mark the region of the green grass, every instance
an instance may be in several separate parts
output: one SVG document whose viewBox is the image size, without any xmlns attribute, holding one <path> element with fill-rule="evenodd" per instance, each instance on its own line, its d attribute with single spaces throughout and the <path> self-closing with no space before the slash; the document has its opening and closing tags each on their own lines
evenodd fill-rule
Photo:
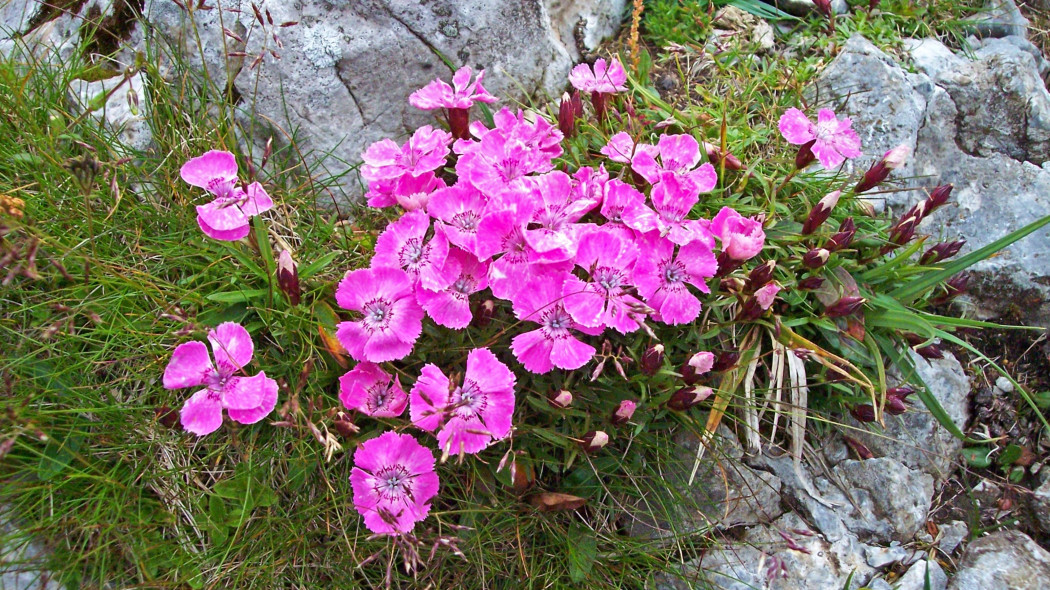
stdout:
<svg viewBox="0 0 1050 590">
<path fill-rule="evenodd" d="M 197 226 L 193 206 L 201 197 L 177 176 L 182 162 L 209 149 L 228 149 L 258 164 L 260 153 L 238 153 L 239 117 L 220 91 L 156 45 L 140 62 L 155 147 L 126 161 L 116 139 L 92 117 L 69 111 L 66 89 L 72 79 L 97 75 L 98 69 L 78 58 L 59 66 L 18 56 L 0 61 L 0 192 L 25 201 L 25 215 L 3 239 L 21 249 L 38 243 L 39 280 L 18 276 L 0 290 L 0 364 L 2 440 L 13 444 L 0 465 L 0 501 L 14 508 L 25 535 L 45 538 L 52 555 L 46 565 L 68 587 L 94 587 L 103 580 L 117 587 L 382 587 L 390 570 L 394 587 L 528 588 L 535 587 L 641 588 L 654 575 L 698 554 L 711 540 L 703 531 L 683 531 L 672 518 L 677 537 L 660 543 L 623 534 L 638 507 L 660 515 L 688 502 L 663 476 L 692 468 L 692 453 L 675 453 L 674 431 L 701 431 L 703 414 L 644 413 L 647 429 L 621 428 L 615 451 L 591 457 L 580 454 L 571 437 L 604 418 L 577 410 L 567 418 L 545 406 L 548 381 L 523 379 L 517 395 L 530 419 L 517 434 L 521 465 L 533 465 L 539 488 L 589 498 L 586 509 L 542 514 L 531 506 L 497 468 L 508 445 L 499 445 L 477 460 L 441 466 L 442 489 L 431 516 L 417 528 L 420 555 L 427 560 L 434 545 L 454 538 L 461 555 L 440 544 L 427 565 L 408 573 L 386 539 L 370 539 L 353 507 L 348 479 L 352 446 L 387 427 L 372 420 L 354 440 L 330 431 L 339 404 L 334 381 L 345 371 L 317 334 L 334 326 L 332 291 L 343 271 L 365 265 L 381 215 L 354 208 L 352 223 L 314 205 L 339 189 L 322 164 L 306 165 L 294 139 L 275 138 L 276 150 L 259 176 L 279 205 L 256 228 L 260 253 L 247 243 L 225 244 L 204 238 Z M 726 144 L 749 162 L 777 161 L 775 121 L 827 61 L 818 48 L 794 60 L 770 56 L 748 63 L 745 49 L 722 55 L 701 80 L 689 73 L 689 55 L 659 56 L 645 66 L 671 72 L 689 88 L 686 97 L 667 108 L 718 143 L 722 118 L 727 122 Z M 162 418 L 191 392 L 163 390 L 159 379 L 174 347 L 222 321 L 241 321 L 256 338 L 255 364 L 282 384 L 276 419 L 286 425 L 226 426 L 202 440 L 167 426 Z M 648 40 L 656 45 L 702 39 L 710 24 L 697 5 L 651 1 L 645 14 Z M 839 24 L 838 30 L 882 31 L 884 43 L 913 32 L 951 30 L 958 13 L 940 1 L 925 14 Z M 667 395 L 674 376 L 666 370 L 654 379 L 606 380 L 579 393 L 583 406 L 610 411 L 616 398 Z M 290 307 L 274 284 L 266 250 L 272 241 L 293 247 L 304 275 L 304 305 Z M 427 335 L 439 344 L 417 361 L 455 361 L 476 343 L 450 331 L 436 328 Z M 711 337 L 683 327 L 673 338 L 680 349 L 699 346 Z M 836 410 L 851 391 L 813 402 L 817 414 Z M 810 203 L 771 203 L 778 214 L 793 217 Z M 99 172 L 83 183 L 70 170 L 96 162 Z M 636 358 L 648 340 L 640 336 L 624 344 Z M 478 337 L 486 340 L 506 325 L 497 324 Z M 324 261 L 308 278 L 305 270 L 312 261 Z M 171 67 L 162 78 L 158 63 Z"/>
</svg>

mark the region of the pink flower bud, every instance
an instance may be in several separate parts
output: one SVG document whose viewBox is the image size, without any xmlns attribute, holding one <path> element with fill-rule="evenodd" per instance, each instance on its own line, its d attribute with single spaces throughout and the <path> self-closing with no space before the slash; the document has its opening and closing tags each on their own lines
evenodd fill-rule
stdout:
<svg viewBox="0 0 1050 590">
<path fill-rule="evenodd" d="M 852 217 L 848 217 L 841 223 L 838 231 L 829 238 L 825 246 L 831 253 L 845 248 L 849 246 L 854 238 L 856 233 L 856 226 Z"/>
<path fill-rule="evenodd" d="M 852 314 L 861 308 L 866 301 L 864 298 L 855 296 L 844 296 L 834 303 L 825 309 L 825 315 L 832 318 L 839 317 L 843 317 Z"/>
<path fill-rule="evenodd" d="M 470 139 L 469 122 L 469 108 L 447 108 L 449 126 L 449 130 L 456 139 Z"/>
<path fill-rule="evenodd" d="M 807 268 L 812 269 L 816 269 L 825 265 L 831 253 L 826 248 L 814 248 L 807 252 L 802 258 L 802 264 Z"/>
<path fill-rule="evenodd" d="M 706 386 L 694 385 L 687 387 L 681 388 L 673 394 L 666 403 L 666 407 L 672 410 L 679 411 L 684 411 L 689 409 L 702 402 L 713 394 L 713 389 Z"/>
<path fill-rule="evenodd" d="M 559 106 L 558 123 L 559 129 L 566 138 L 574 137 L 576 130 L 575 120 L 583 116 L 583 107 L 579 91 L 575 90 L 572 94 L 564 93 Z"/>
<path fill-rule="evenodd" d="M 548 394 L 548 404 L 557 409 L 565 409 L 571 406 L 573 400 L 573 396 L 571 392 L 564 389 L 553 391 Z"/>
<path fill-rule="evenodd" d="M 860 193 L 871 189 L 883 182 L 888 176 L 891 170 L 898 168 L 904 163 L 911 151 L 907 145 L 899 145 L 885 153 L 882 159 L 872 165 L 861 180 L 854 189 L 854 193 Z"/>
<path fill-rule="evenodd" d="M 491 299 L 485 299 L 475 309 L 472 319 L 472 325 L 478 328 L 483 328 L 489 325 L 495 312 L 495 302 Z"/>
<path fill-rule="evenodd" d="M 280 289 L 288 298 L 291 305 L 295 306 L 300 303 L 301 293 L 297 265 L 288 250 L 282 250 L 278 257 L 277 264 L 277 282 Z"/>
<path fill-rule="evenodd" d="M 603 431 L 591 431 L 586 433 L 580 442 L 580 445 L 586 453 L 591 454 L 600 450 L 606 446 L 610 440 L 608 434 Z"/>
<path fill-rule="evenodd" d="M 920 264 L 925 265 L 931 265 L 953 256 L 957 254 L 965 244 L 965 240 L 959 240 L 950 242 L 943 242 L 935 245 L 925 252 L 920 259 Z"/>
<path fill-rule="evenodd" d="M 831 18 L 833 13 L 832 14 L 831 0 L 813 0 L 813 3 L 821 14 L 828 18 Z"/>
<path fill-rule="evenodd" d="M 866 423 L 876 422 L 876 415 L 874 407 L 869 404 L 855 405 L 850 411 L 851 415 L 859 422 Z"/>
<path fill-rule="evenodd" d="M 796 168 L 800 170 L 804 169 L 816 160 L 816 157 L 813 153 L 811 148 L 815 143 L 817 139 L 814 139 L 800 146 L 796 155 L 795 162 Z"/>
<path fill-rule="evenodd" d="M 752 290 L 756 290 L 764 286 L 772 279 L 776 264 L 775 260 L 770 260 L 765 263 L 754 268 L 748 275 L 748 288 Z"/>
<path fill-rule="evenodd" d="M 781 289 L 781 287 L 775 283 L 771 283 L 764 286 L 755 292 L 755 297 L 762 310 L 768 310 L 772 305 L 777 294 Z"/>
<path fill-rule="evenodd" d="M 765 311 L 761 306 L 755 297 L 746 297 L 738 308 L 737 313 L 734 319 L 738 322 L 746 322 L 753 321 L 763 315 Z"/>
<path fill-rule="evenodd" d="M 629 421 L 636 409 L 637 403 L 631 400 L 622 400 L 614 411 L 611 420 L 614 425 L 621 425 Z"/>
<path fill-rule="evenodd" d="M 664 353 L 664 346 L 661 344 L 656 344 L 645 351 L 641 357 L 640 367 L 644 375 L 650 376 L 655 375 L 663 365 Z"/>
<path fill-rule="evenodd" d="M 836 190 L 828 194 L 824 197 L 814 206 L 806 220 L 801 231 L 802 235 L 806 235 L 810 234 L 818 228 L 825 222 L 836 205 L 841 195 L 841 191 Z"/>
<path fill-rule="evenodd" d="M 712 165 L 717 166 L 724 160 L 725 168 L 729 170 L 740 170 L 743 166 L 741 161 L 737 157 L 730 153 L 726 152 L 724 154 L 720 147 L 708 142 L 702 142 L 702 146 L 705 150 L 709 160 Z"/>
<path fill-rule="evenodd" d="M 716 360 L 715 355 L 708 351 L 703 351 L 693 354 L 683 365 L 681 371 L 684 381 L 689 385 L 695 384 L 700 378 L 700 376 L 712 370 Z"/>
<path fill-rule="evenodd" d="M 814 290 L 820 288 L 824 281 L 823 277 L 813 276 L 798 281 L 797 286 L 799 289 L 806 290 Z"/>
</svg>

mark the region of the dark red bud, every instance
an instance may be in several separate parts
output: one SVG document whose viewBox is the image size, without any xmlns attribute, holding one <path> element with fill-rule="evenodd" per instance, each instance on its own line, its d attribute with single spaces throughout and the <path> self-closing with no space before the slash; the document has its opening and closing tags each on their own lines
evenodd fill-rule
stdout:
<svg viewBox="0 0 1050 590">
<path fill-rule="evenodd" d="M 850 413 L 858 422 L 867 423 L 876 421 L 876 415 L 874 407 L 869 404 L 864 404 L 860 405 L 857 405 L 850 409 Z"/>
<path fill-rule="evenodd" d="M 489 298 L 479 303 L 475 309 L 472 320 L 472 325 L 478 328 L 483 328 L 489 325 L 494 315 L 495 309 L 495 302 Z"/>
<path fill-rule="evenodd" d="M 908 386 L 900 386 L 887 389 L 886 393 L 887 397 L 895 397 L 901 399 L 906 399 L 910 395 L 915 394 L 915 388 Z"/>
<path fill-rule="evenodd" d="M 724 151 L 719 147 L 713 144 L 707 142 L 703 142 L 703 147 L 705 150 L 710 163 L 715 166 L 719 166 L 723 162 L 726 169 L 731 170 L 740 170 L 743 166 L 741 161 L 733 154 Z"/>
<path fill-rule="evenodd" d="M 935 245 L 925 252 L 920 259 L 920 264 L 925 265 L 931 265 L 953 256 L 957 254 L 965 244 L 965 240 L 959 240 L 950 242 L 943 242 Z"/>
<path fill-rule="evenodd" d="M 713 394 L 713 389 L 705 386 L 695 385 L 679 389 L 673 394 L 666 403 L 666 408 L 677 411 L 684 411 L 689 409 L 702 402 Z"/>
<path fill-rule="evenodd" d="M 756 298 L 752 296 L 748 296 L 738 308 L 735 321 L 740 322 L 744 322 L 753 321 L 763 315 L 765 311 Z"/>
<path fill-rule="evenodd" d="M 595 91 L 591 95 L 592 103 L 598 122 L 603 124 L 607 116 L 607 100 L 609 95 Z"/>
<path fill-rule="evenodd" d="M 806 235 L 810 234 L 818 228 L 825 222 L 836 205 L 842 192 L 836 190 L 822 198 L 812 209 L 805 222 L 801 231 L 802 235 Z"/>
<path fill-rule="evenodd" d="M 745 287 L 744 281 L 735 277 L 729 277 L 721 280 L 719 285 L 722 290 L 731 293 L 738 293 L 743 291 Z"/>
<path fill-rule="evenodd" d="M 861 193 L 871 189 L 877 186 L 881 183 L 889 176 L 890 168 L 886 165 L 884 161 L 880 160 L 871 166 L 866 172 L 863 177 L 854 188 L 854 193 Z"/>
<path fill-rule="evenodd" d="M 356 435 L 360 430 L 350 419 L 348 415 L 341 411 L 339 411 L 333 423 L 333 427 L 343 438 L 350 438 Z"/>
<path fill-rule="evenodd" d="M 874 458 L 874 454 L 862 443 L 850 437 L 844 437 L 844 439 L 847 444 L 857 455 L 862 460 Z"/>
<path fill-rule="evenodd" d="M 924 358 L 929 360 L 945 358 L 943 352 L 939 346 L 933 344 L 921 347 L 915 349 L 915 352 Z"/>
<path fill-rule="evenodd" d="M 807 252 L 802 258 L 802 263 L 806 268 L 813 269 L 819 268 L 825 265 L 831 253 L 826 248 L 814 248 Z"/>
<path fill-rule="evenodd" d="M 886 401 L 883 407 L 884 412 L 890 415 L 901 415 L 907 411 L 907 406 L 902 398 L 887 396 Z"/>
<path fill-rule="evenodd" d="M 469 126 L 469 109 L 457 108 L 450 108 L 448 111 L 448 116 L 450 131 L 454 138 L 459 139 L 467 139 L 470 137 Z"/>
<path fill-rule="evenodd" d="M 735 260 L 729 256 L 727 252 L 722 251 L 717 258 L 717 263 L 718 267 L 715 277 L 723 277 L 742 265 L 742 261 Z"/>
<path fill-rule="evenodd" d="M 155 415 L 159 423 L 168 428 L 175 429 L 179 427 L 180 421 L 179 412 L 165 405 L 155 409 Z"/>
<path fill-rule="evenodd" d="M 823 277 L 813 276 L 798 281 L 797 285 L 799 289 L 806 290 L 814 290 L 820 288 L 824 281 Z"/>
<path fill-rule="evenodd" d="M 931 305 L 942 305 L 963 294 L 967 291 L 970 276 L 964 273 L 960 273 L 950 278 L 944 285 L 945 291 L 943 294 L 930 300 Z"/>
<path fill-rule="evenodd" d="M 775 260 L 770 260 L 765 263 L 754 268 L 748 275 L 748 289 L 752 291 L 756 290 L 769 283 L 772 278 L 776 265 Z"/>
<path fill-rule="evenodd" d="M 953 189 L 953 185 L 949 183 L 950 184 L 941 185 L 933 189 L 925 203 L 925 209 L 927 214 L 931 213 L 938 208 L 946 204 Z"/>
<path fill-rule="evenodd" d="M 850 315 L 859 310 L 866 301 L 864 298 L 855 296 L 844 296 L 834 303 L 825 309 L 825 315 L 832 318 Z"/>
<path fill-rule="evenodd" d="M 664 355 L 664 346 L 661 344 L 656 344 L 645 351 L 642 356 L 640 364 L 640 368 L 643 373 L 648 376 L 655 375 L 663 365 Z"/>
<path fill-rule="evenodd" d="M 277 280 L 280 290 L 288 297 L 289 303 L 293 306 L 299 305 L 301 297 L 301 291 L 297 269 L 297 265 L 288 250 L 282 250 L 278 257 L 277 264 Z"/>
<path fill-rule="evenodd" d="M 571 406 L 573 400 L 573 396 L 571 392 L 562 388 L 561 390 L 551 391 L 547 397 L 549 405 L 557 409 L 565 409 Z"/>
<path fill-rule="evenodd" d="M 825 247 L 829 251 L 834 252 L 848 247 L 854 239 L 856 232 L 856 226 L 852 216 L 844 220 L 840 225 L 838 232 L 832 235 L 828 240 Z"/>
<path fill-rule="evenodd" d="M 584 435 L 580 443 L 580 445 L 585 452 L 589 454 L 597 452 L 606 446 L 610 440 L 608 434 L 603 431 L 590 431 Z"/>
<path fill-rule="evenodd" d="M 811 149 L 816 140 L 814 139 L 800 146 L 795 159 L 796 168 L 800 170 L 805 168 L 815 161 L 816 157 L 813 153 Z"/>
<path fill-rule="evenodd" d="M 575 120 L 583 116 L 583 112 L 582 101 L 578 89 L 571 94 L 564 93 L 559 108 L 558 121 L 559 129 L 566 138 L 574 137 L 576 130 Z"/>
<path fill-rule="evenodd" d="M 737 351 L 724 351 L 716 355 L 715 361 L 711 369 L 712 372 L 723 372 L 735 366 L 740 358 L 740 353 Z"/>
<path fill-rule="evenodd" d="M 876 9 L 879 5 L 880 4 L 880 0 L 869 0 L 869 11 Z"/>
<path fill-rule="evenodd" d="M 813 0 L 813 3 L 821 14 L 828 18 L 832 18 L 832 13 L 831 0 Z"/>
</svg>

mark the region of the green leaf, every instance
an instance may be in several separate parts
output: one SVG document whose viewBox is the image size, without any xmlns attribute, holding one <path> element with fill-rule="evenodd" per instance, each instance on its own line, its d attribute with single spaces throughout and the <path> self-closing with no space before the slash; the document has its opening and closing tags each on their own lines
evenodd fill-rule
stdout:
<svg viewBox="0 0 1050 590">
<path fill-rule="evenodd" d="M 214 302 L 231 304 L 236 303 L 246 303 L 260 297 L 264 296 L 268 293 L 268 289 L 249 289 L 245 290 L 215 293 L 206 296 L 206 299 Z"/>
<path fill-rule="evenodd" d="M 1003 467 L 1011 465 L 1021 457 L 1023 453 L 1022 447 L 1016 444 L 1009 444 L 998 457 L 998 463 Z"/>
<path fill-rule="evenodd" d="M 335 260 L 342 252 L 337 250 L 329 253 L 308 264 L 303 265 L 298 269 L 300 279 L 306 279 L 320 272 Z"/>
<path fill-rule="evenodd" d="M 71 462 L 77 449 L 79 449 L 81 441 L 80 437 L 72 437 L 64 443 L 52 438 L 48 439 L 37 467 L 37 475 L 40 481 L 48 481 L 66 469 Z"/>
<path fill-rule="evenodd" d="M 902 302 L 906 303 L 911 301 L 932 287 L 965 269 L 989 257 L 1050 223 L 1050 214 L 989 244 L 955 260 L 940 270 L 930 272 L 890 292 L 889 296 Z"/>
<path fill-rule="evenodd" d="M 993 449 L 988 447 L 968 447 L 961 450 L 963 458 L 969 466 L 975 468 L 987 468 L 992 464 L 991 455 Z"/>
<path fill-rule="evenodd" d="M 597 554 L 597 542 L 593 531 L 578 523 L 573 523 L 566 540 L 568 549 L 570 578 L 575 583 L 580 583 L 586 580 L 592 571 Z"/>
</svg>

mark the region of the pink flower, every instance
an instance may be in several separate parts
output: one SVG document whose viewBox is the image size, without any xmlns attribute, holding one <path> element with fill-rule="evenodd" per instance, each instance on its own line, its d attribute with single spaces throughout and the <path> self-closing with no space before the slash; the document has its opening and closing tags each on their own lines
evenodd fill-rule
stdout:
<svg viewBox="0 0 1050 590">
<path fill-rule="evenodd" d="M 669 172 L 681 183 L 687 182 L 693 186 L 693 192 L 702 193 L 711 191 L 717 185 L 717 173 L 700 149 L 699 143 L 690 135 L 665 135 L 660 137 L 656 150 L 640 150 L 633 157 L 631 163 L 633 169 L 650 183 L 655 185 L 663 180 Z M 659 163 L 654 159 L 658 152 L 660 159 Z M 702 158 L 705 162 L 697 168 Z"/>
<path fill-rule="evenodd" d="M 453 85 L 449 86 L 446 82 L 436 79 L 410 95 L 409 102 L 413 106 L 422 110 L 432 110 L 440 108 L 455 109 L 468 109 L 476 102 L 495 103 L 497 99 L 486 91 L 482 85 L 484 70 L 479 71 L 474 82 L 470 82 L 473 69 L 465 66 L 456 71 L 453 76 Z"/>
<path fill-rule="evenodd" d="M 472 185 L 466 182 L 458 182 L 453 186 L 436 191 L 431 197 L 427 205 L 427 211 L 430 216 L 444 222 L 443 231 L 450 243 L 469 252 L 475 252 L 478 228 L 485 210 L 487 199 Z"/>
<path fill-rule="evenodd" d="M 445 188 L 446 184 L 431 171 L 418 176 L 406 174 L 395 179 L 378 180 L 369 183 L 369 190 L 366 196 L 369 207 L 382 208 L 400 205 L 405 211 L 413 211 L 426 208 L 431 195 L 440 189 Z"/>
<path fill-rule="evenodd" d="M 542 175 L 528 178 L 528 184 L 532 193 L 531 200 L 538 204 L 530 221 L 540 227 L 526 229 L 524 233 L 525 240 L 536 253 L 532 261 L 554 262 L 571 259 L 575 254 L 578 243 L 575 222 L 598 205 L 598 200 L 575 189 L 574 184 L 568 175 L 558 170 Z"/>
<path fill-rule="evenodd" d="M 504 438 L 510 431 L 514 406 L 514 394 L 515 378 L 512 372 L 486 348 L 473 349 L 468 355 L 466 370 L 462 384 L 454 387 L 440 369 L 432 364 L 425 365 L 411 393 L 411 421 L 418 427 L 431 432 L 439 428 L 438 441 L 444 454 L 475 454 L 486 448 L 492 441 Z"/>
<path fill-rule="evenodd" d="M 470 295 L 487 287 L 488 264 L 479 262 L 474 255 L 454 247 L 449 253 L 439 274 L 443 277 L 442 282 L 449 285 L 439 292 L 423 288 L 416 289 L 417 300 L 430 317 L 438 324 L 453 329 L 464 329 L 470 324 L 472 317 L 469 300 Z"/>
<path fill-rule="evenodd" d="M 410 275 L 401 269 L 381 267 L 349 271 L 336 289 L 336 301 L 343 308 L 362 313 L 363 317 L 359 321 L 339 323 L 337 337 L 354 360 L 378 363 L 400 359 L 408 355 L 422 330 L 423 311 L 416 301 L 413 288 L 414 282 Z"/>
<path fill-rule="evenodd" d="M 584 92 L 595 92 L 609 94 L 628 91 L 625 85 L 627 77 L 625 69 L 619 60 L 615 58 L 608 62 L 600 57 L 594 63 L 593 69 L 585 63 L 579 64 L 573 68 L 569 75 L 569 81 L 572 86 Z"/>
<path fill-rule="evenodd" d="M 255 182 L 245 188 L 237 185 L 237 165 L 234 155 L 229 152 L 212 150 L 185 163 L 180 170 L 181 179 L 193 186 L 203 188 L 216 197 L 211 203 L 196 207 L 198 214 L 197 221 L 202 231 L 211 238 L 226 241 L 234 241 L 246 237 L 250 231 L 250 217 L 261 214 L 273 207 L 273 202 L 260 183 Z"/>
<path fill-rule="evenodd" d="M 514 337 L 511 346 L 512 351 L 525 368 L 531 372 L 541 374 L 549 372 L 554 367 L 573 371 L 586 364 L 596 352 L 593 347 L 577 339 L 572 333 L 573 329 L 586 330 L 574 321 L 564 307 L 562 292 L 569 273 L 560 272 L 533 277 L 527 288 L 520 289 L 512 304 L 517 319 L 539 323 L 541 328 Z M 601 330 L 590 330 L 596 333 Z"/>
<path fill-rule="evenodd" d="M 611 179 L 606 183 L 600 212 L 608 220 L 615 223 L 623 223 L 624 217 L 631 218 L 636 218 L 653 213 L 645 207 L 646 196 L 632 186 L 618 179 Z"/>
<path fill-rule="evenodd" d="M 369 146 L 362 155 L 364 164 L 361 168 L 361 177 L 368 181 L 395 179 L 407 174 L 417 176 L 439 169 L 445 164 L 452 138 L 451 134 L 439 129 L 435 129 L 428 125 L 418 128 L 405 145 L 400 147 L 391 139 L 383 139 Z"/>
<path fill-rule="evenodd" d="M 635 144 L 635 142 L 627 132 L 619 132 L 610 138 L 607 144 L 600 149 L 600 153 L 609 157 L 612 161 L 626 164 L 631 163 L 636 154 L 647 153 L 654 156 L 659 154 L 659 149 L 655 146 L 642 143 Z"/>
<path fill-rule="evenodd" d="M 424 287 L 439 290 L 446 286 L 438 272 L 443 264 L 448 252 L 448 240 L 441 230 L 435 231 L 429 242 L 425 238 L 431 225 L 429 217 L 421 210 L 406 212 L 401 218 L 390 224 L 376 240 L 375 253 L 371 262 L 372 267 L 387 267 L 404 269 L 414 279 L 418 280 Z"/>
<path fill-rule="evenodd" d="M 650 233 L 639 244 L 641 254 L 634 267 L 634 280 L 639 292 L 656 312 L 655 318 L 665 323 L 675 325 L 691 322 L 699 316 L 701 304 L 698 298 L 689 291 L 688 285 L 692 285 L 704 293 L 710 293 L 705 280 L 715 275 L 718 265 L 709 245 L 699 241 L 692 242 L 684 246 L 679 246 L 676 255 L 674 243 Z"/>
<path fill-rule="evenodd" d="M 462 155 L 455 166 L 458 177 L 468 181 L 488 196 L 493 197 L 510 185 L 530 174 L 547 172 L 553 169 L 552 159 L 563 153 L 560 145 L 563 135 L 542 117 L 533 122 L 526 121 L 521 110 L 515 115 L 505 108 L 494 116 L 497 127 L 484 133 L 478 142 L 457 142 L 454 149 Z"/>
<path fill-rule="evenodd" d="M 759 289 L 755 292 L 755 296 L 762 310 L 768 310 L 774 301 L 776 295 L 781 289 L 781 287 L 775 283 L 769 283 Z"/>
<path fill-rule="evenodd" d="M 363 443 L 354 453 L 354 464 L 350 478 L 352 486 L 354 507 L 362 515 L 366 528 L 375 533 L 395 535 L 411 532 L 416 522 L 424 520 L 431 507 L 428 502 L 438 493 L 439 481 L 434 471 L 435 459 L 432 452 L 420 444 L 410 435 L 390 431 Z"/>
<path fill-rule="evenodd" d="M 340 378 L 340 400 L 347 409 L 357 410 L 367 415 L 377 417 L 396 417 L 402 414 L 408 402 L 408 396 L 403 389 L 397 376 L 392 377 L 372 362 L 361 362 Z"/>
<path fill-rule="evenodd" d="M 644 315 L 637 310 L 642 307 L 641 302 L 630 294 L 633 286 L 633 265 L 640 251 L 634 241 L 625 238 L 625 233 L 609 229 L 600 228 L 586 234 L 582 239 L 574 262 L 590 274 L 586 282 L 572 275 L 567 276 L 563 286 L 564 307 L 573 320 L 585 326 L 595 328 L 611 327 L 624 334 L 639 329 L 638 317 Z"/>
<path fill-rule="evenodd" d="M 274 409 L 279 386 L 263 372 L 251 377 L 236 376 L 250 362 L 253 355 L 253 343 L 246 329 L 234 322 L 225 322 L 207 333 L 207 338 L 211 344 L 214 364 L 209 357 L 206 345 L 199 341 L 183 343 L 176 348 L 164 372 L 163 383 L 166 389 L 206 386 L 194 394 L 185 403 L 181 411 L 181 423 L 186 430 L 201 437 L 218 429 L 222 422 L 222 409 L 226 409 L 232 419 L 244 424 L 251 424 L 259 421 Z"/>
<path fill-rule="evenodd" d="M 662 180 L 653 187 L 651 196 L 656 212 L 644 207 L 636 207 L 622 213 L 624 224 L 641 233 L 656 232 L 662 237 L 666 237 L 675 244 L 684 245 L 697 240 L 713 247 L 714 240 L 708 228 L 706 220 L 695 220 L 687 218 L 693 207 L 699 200 L 696 185 L 686 178 L 665 173 Z"/>
<path fill-rule="evenodd" d="M 829 169 L 839 166 L 848 158 L 854 158 L 861 155 L 859 135 L 851 127 L 851 121 L 848 117 L 838 120 L 831 109 L 821 109 L 818 113 L 818 120 L 816 124 L 812 123 L 803 112 L 796 108 L 790 108 L 780 118 L 779 129 L 785 140 L 792 144 L 802 145 L 814 140 L 811 150 L 824 167 Z"/>
<path fill-rule="evenodd" d="M 751 218 L 745 218 L 730 207 L 723 207 L 711 222 L 710 231 L 721 240 L 723 252 L 734 260 L 740 261 L 749 259 L 759 253 L 763 249 L 765 236 L 761 221 Z"/>
</svg>

